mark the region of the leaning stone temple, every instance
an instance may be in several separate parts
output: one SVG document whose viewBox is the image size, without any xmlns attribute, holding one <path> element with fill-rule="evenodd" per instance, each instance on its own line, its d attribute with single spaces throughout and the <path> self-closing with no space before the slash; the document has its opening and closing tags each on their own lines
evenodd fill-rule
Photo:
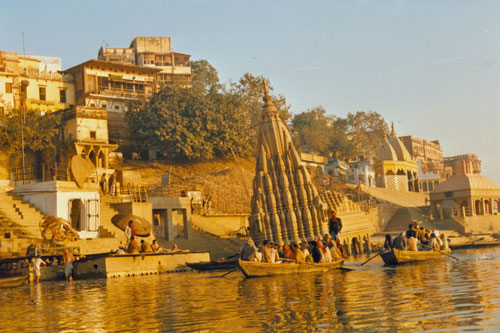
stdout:
<svg viewBox="0 0 500 333">
<path fill-rule="evenodd" d="M 273 103 L 265 86 L 264 106 L 262 116 L 262 121 L 259 131 L 256 173 L 253 183 L 252 213 L 249 219 L 250 235 L 257 241 L 270 240 L 278 243 L 305 240 L 320 236 L 328 231 L 327 220 L 327 206 L 322 200 L 306 168 L 303 164 L 294 146 L 288 129 L 279 116 L 276 108 Z"/>
</svg>

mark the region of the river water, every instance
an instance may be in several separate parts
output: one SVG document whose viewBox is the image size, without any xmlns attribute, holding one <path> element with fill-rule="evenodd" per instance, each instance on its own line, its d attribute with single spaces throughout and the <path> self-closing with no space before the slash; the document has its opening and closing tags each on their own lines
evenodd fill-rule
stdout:
<svg viewBox="0 0 500 333">
<path fill-rule="evenodd" d="M 355 271 L 337 271 L 263 278 L 245 279 L 239 271 L 220 278 L 223 273 L 180 273 L 127 278 L 87 280 L 70 283 L 60 281 L 0 290 L 0 332 L 32 331 L 37 332 L 53 331 L 118 332 L 145 332 L 186 331 L 215 332 L 324 331 L 422 331 L 447 330 L 456 331 L 473 330 L 500 331 L 500 247 L 478 250 L 459 250 L 452 254 L 461 260 L 445 259 L 396 267 L 384 267 L 379 257 L 360 268 L 362 257 L 348 263 Z"/>
</svg>

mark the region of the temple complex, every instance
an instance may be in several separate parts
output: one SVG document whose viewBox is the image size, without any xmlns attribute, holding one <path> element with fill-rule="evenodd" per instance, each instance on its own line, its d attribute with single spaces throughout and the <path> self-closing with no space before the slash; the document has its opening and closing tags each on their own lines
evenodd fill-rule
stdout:
<svg viewBox="0 0 500 333">
<path fill-rule="evenodd" d="M 384 138 L 377 154 L 377 161 L 375 165 L 376 181 L 377 187 L 380 187 L 395 190 L 417 192 L 419 191 L 418 174 L 418 169 L 417 162 L 413 159 L 403 143 L 398 137 L 394 128 L 394 123 L 392 123 L 392 130 L 390 136 Z"/>
<path fill-rule="evenodd" d="M 277 110 L 273 104 L 266 87 L 264 99 L 265 103 L 262 115 L 262 121 L 259 131 L 257 160 L 255 177 L 253 183 L 253 194 L 251 202 L 252 213 L 249 219 L 250 234 L 255 240 L 260 241 L 267 239 L 277 242 L 308 240 L 328 232 L 327 219 L 327 206 L 322 200 L 306 168 L 303 164 L 294 146 L 288 129 L 279 117 Z"/>
</svg>

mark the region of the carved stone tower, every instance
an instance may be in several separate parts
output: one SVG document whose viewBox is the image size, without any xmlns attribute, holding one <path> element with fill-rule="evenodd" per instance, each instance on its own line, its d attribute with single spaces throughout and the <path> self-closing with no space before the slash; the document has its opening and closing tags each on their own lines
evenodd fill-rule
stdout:
<svg viewBox="0 0 500 333">
<path fill-rule="evenodd" d="M 302 164 L 300 157 L 294 147 L 288 128 L 281 120 L 268 92 L 267 88 L 264 84 L 265 93 L 264 98 L 265 105 L 262 114 L 262 122 L 259 130 L 256 174 L 253 182 L 252 213 L 249 219 L 250 234 L 256 241 L 261 242 L 266 239 L 279 243 L 306 240 L 310 240 L 315 237 L 319 237 L 328 231 L 327 222 L 327 205 L 323 203 L 316 188 L 312 182 L 308 171 Z"/>
</svg>

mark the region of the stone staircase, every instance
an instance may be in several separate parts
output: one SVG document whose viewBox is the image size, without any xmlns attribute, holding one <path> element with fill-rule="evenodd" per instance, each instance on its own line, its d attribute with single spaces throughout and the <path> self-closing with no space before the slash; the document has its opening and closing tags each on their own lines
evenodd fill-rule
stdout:
<svg viewBox="0 0 500 333">
<path fill-rule="evenodd" d="M 23 201 L 21 197 L 15 195 L 10 192 L 0 192 L 0 220 L 2 220 L 4 225 L 6 225 L 14 230 L 17 236 L 24 238 L 33 238 L 40 239 L 42 238 L 39 226 L 40 221 L 44 219 L 45 216 L 37 209 L 32 205 Z"/>
<path fill-rule="evenodd" d="M 413 192 L 392 190 L 383 188 L 370 187 L 362 186 L 361 190 L 365 193 L 380 201 L 392 203 L 399 206 L 406 207 L 417 207 L 426 206 L 429 202 L 425 199 L 429 197 L 427 194 L 420 192 Z"/>
<path fill-rule="evenodd" d="M 126 245 L 126 238 L 123 231 L 115 226 L 111 221 L 112 217 L 120 213 L 111 205 L 114 203 L 113 198 L 106 196 L 100 196 L 100 226 L 99 230 L 101 238 L 116 238 L 125 243 Z"/>
</svg>

